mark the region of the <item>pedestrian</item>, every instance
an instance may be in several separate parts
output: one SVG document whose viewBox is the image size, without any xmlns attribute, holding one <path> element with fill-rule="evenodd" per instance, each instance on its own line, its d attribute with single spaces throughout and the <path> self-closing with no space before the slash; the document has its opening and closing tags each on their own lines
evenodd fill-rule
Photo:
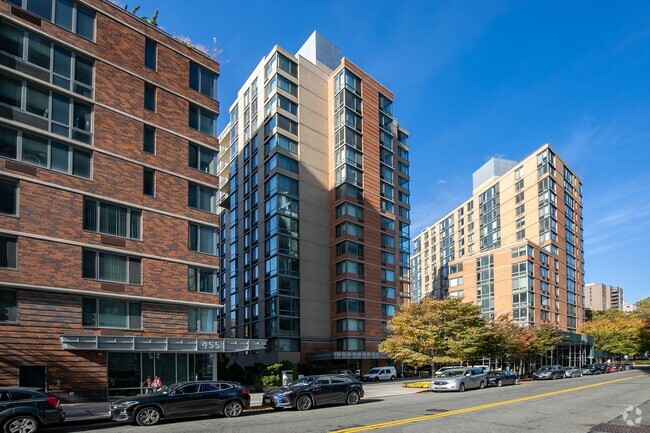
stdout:
<svg viewBox="0 0 650 433">
<path fill-rule="evenodd" d="M 147 394 L 151 392 L 152 382 L 152 381 L 149 375 L 144 382 L 145 392 Z"/>
<path fill-rule="evenodd" d="M 162 381 L 158 375 L 156 375 L 152 383 L 153 392 L 155 393 L 156 392 L 163 386 Z"/>
</svg>

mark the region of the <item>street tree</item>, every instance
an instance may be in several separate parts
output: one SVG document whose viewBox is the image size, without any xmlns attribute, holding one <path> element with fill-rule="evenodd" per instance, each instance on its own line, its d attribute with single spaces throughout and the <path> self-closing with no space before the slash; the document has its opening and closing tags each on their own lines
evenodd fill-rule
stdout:
<svg viewBox="0 0 650 433">
<path fill-rule="evenodd" d="M 478 306 L 472 303 L 464 303 L 461 299 L 455 298 L 440 300 L 426 298 L 419 302 L 403 306 L 401 311 L 397 312 L 389 323 L 392 334 L 380 344 L 379 350 L 394 359 L 408 364 L 417 368 L 427 365 L 433 366 L 437 363 L 452 363 L 475 357 L 480 349 L 485 330 L 485 322 L 481 316 Z"/>
<path fill-rule="evenodd" d="M 594 336 L 594 345 L 596 349 L 603 350 L 614 355 L 631 357 L 644 350 L 644 340 L 647 333 L 647 323 L 643 318 L 641 314 L 627 314 L 617 309 L 611 309 L 604 312 L 595 312 L 592 321 L 584 323 L 579 332 Z"/>
</svg>

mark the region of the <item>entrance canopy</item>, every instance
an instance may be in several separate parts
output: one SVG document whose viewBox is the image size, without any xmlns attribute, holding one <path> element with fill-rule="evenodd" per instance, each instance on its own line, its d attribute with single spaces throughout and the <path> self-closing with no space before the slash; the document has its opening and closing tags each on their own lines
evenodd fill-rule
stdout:
<svg viewBox="0 0 650 433">
<path fill-rule="evenodd" d="M 213 338 L 209 339 L 199 338 L 155 337 L 121 336 L 91 335 L 61 335 L 60 340 L 64 350 L 75 351 L 87 350 L 121 352 L 160 352 L 183 353 L 227 353 L 258 350 L 266 349 L 266 339 L 245 339 Z"/>
</svg>

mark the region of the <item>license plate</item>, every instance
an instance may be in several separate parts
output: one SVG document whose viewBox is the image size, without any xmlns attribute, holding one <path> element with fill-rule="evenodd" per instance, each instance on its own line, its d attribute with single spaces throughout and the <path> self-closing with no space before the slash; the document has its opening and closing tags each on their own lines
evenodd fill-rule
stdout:
<svg viewBox="0 0 650 433">
<path fill-rule="evenodd" d="M 435 386 L 436 389 L 441 389 L 444 387 L 442 386 Z"/>
</svg>

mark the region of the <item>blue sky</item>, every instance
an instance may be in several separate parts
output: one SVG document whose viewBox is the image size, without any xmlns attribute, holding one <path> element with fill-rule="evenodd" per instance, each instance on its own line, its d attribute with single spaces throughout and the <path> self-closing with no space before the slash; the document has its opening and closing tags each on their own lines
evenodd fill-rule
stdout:
<svg viewBox="0 0 650 433">
<path fill-rule="evenodd" d="M 647 265 L 646 251 L 650 241 L 650 2 L 558 1 L 327 1 L 212 1 L 142 0 L 139 14 L 150 15 L 159 8 L 158 24 L 170 33 L 190 37 L 193 42 L 212 48 L 215 36 L 220 43 L 222 70 L 217 89 L 223 112 L 219 120 L 220 130 L 227 122 L 227 109 L 244 79 L 276 43 L 294 53 L 315 28 L 342 48 L 343 54 L 395 92 L 395 116 L 411 132 L 412 235 L 416 233 L 471 195 L 471 173 L 492 156 L 520 160 L 548 141 L 584 182 L 584 212 L 586 281 L 622 286 L 626 300 L 635 301 L 650 296 L 650 283 L 643 270 Z"/>
</svg>

